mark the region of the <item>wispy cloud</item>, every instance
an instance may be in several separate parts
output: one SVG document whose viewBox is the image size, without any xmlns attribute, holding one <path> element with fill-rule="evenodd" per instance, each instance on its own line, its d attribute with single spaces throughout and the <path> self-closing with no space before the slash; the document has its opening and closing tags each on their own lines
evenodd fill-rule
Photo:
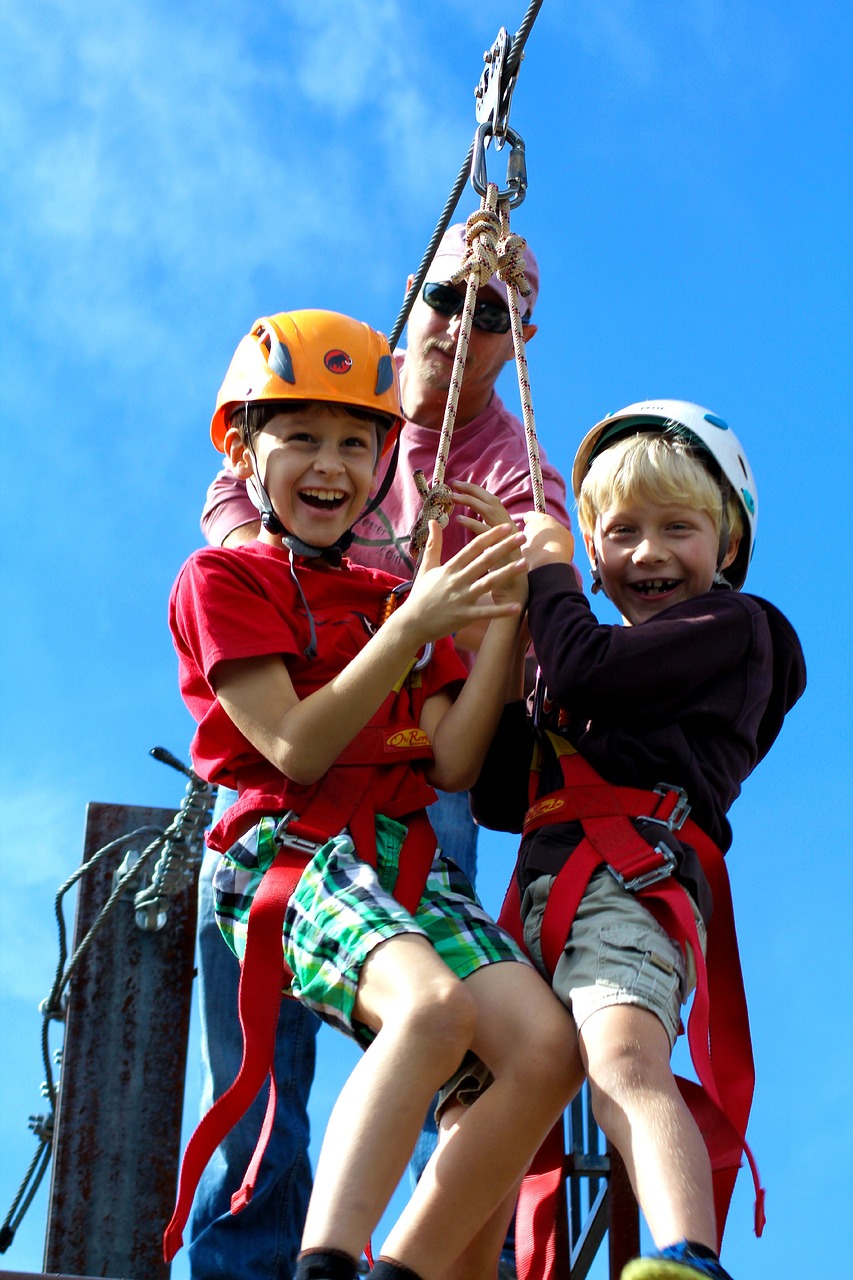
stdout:
<svg viewBox="0 0 853 1280">
<path fill-rule="evenodd" d="M 3 787 L 0 806 L 2 812 L 3 874 L 10 909 L 4 913 L 3 944 L 0 953 L 0 986 L 8 995 L 38 1002 L 49 994 L 58 952 L 57 930 L 53 907 L 54 895 L 78 862 L 81 835 L 79 805 L 59 790 L 23 776 L 13 786 Z M 73 923 L 73 895 L 65 907 L 69 933 Z M 27 901 L 26 911 L 15 910 L 15 903 Z"/>
<path fill-rule="evenodd" d="M 44 7 L 20 11 L 2 59 L 5 191 L 0 203 L 6 231 L 0 257 L 0 281 L 13 311 L 60 316 L 70 344 L 94 357 L 111 348 L 126 366 L 142 368 L 169 347 L 169 332 L 194 326 L 227 291 L 237 306 L 265 274 L 300 294 L 311 283 L 318 250 L 331 244 L 358 257 L 375 237 L 377 206 L 390 218 L 389 199 L 435 197 L 431 176 L 412 159 L 412 138 L 420 121 L 430 117 L 432 146 L 450 150 L 450 135 L 408 64 L 425 53 L 404 45 L 410 16 L 395 2 L 285 6 L 269 15 L 269 60 L 242 56 L 248 5 L 226 15 L 184 11 L 146 0 L 134 8 L 106 2 L 83 8 L 58 3 L 50 7 L 51 41 L 43 41 Z"/>
<path fill-rule="evenodd" d="M 610 92 L 622 93 L 658 85 L 661 92 L 688 93 L 692 79 L 706 87 L 709 67 L 731 93 L 754 95 L 776 88 L 790 74 L 795 62 L 787 23 L 774 6 L 745 5 L 737 0 L 693 0 L 686 5 L 677 0 L 657 0 L 651 5 L 642 0 L 579 0 L 570 6 L 560 7 L 559 12 L 545 5 L 538 23 L 563 31 L 562 48 L 568 53 L 574 46 L 600 62 L 602 80 Z"/>
</svg>

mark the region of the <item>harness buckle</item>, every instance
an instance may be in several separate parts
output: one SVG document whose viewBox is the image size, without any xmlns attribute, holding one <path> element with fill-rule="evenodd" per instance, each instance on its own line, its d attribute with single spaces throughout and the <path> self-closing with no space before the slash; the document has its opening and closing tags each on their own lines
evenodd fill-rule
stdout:
<svg viewBox="0 0 853 1280">
<path fill-rule="evenodd" d="M 608 870 L 622 888 L 630 892 L 637 892 L 670 876 L 676 868 L 677 862 L 675 854 L 663 842 L 654 847 L 654 852 L 664 860 L 660 865 L 630 879 L 626 878 L 610 864 L 606 864 Z"/>
<path fill-rule="evenodd" d="M 675 797 L 672 807 L 666 817 L 650 816 L 643 815 L 639 820 L 646 821 L 662 826 L 671 831 L 675 832 L 679 831 L 690 813 L 691 808 L 685 788 L 675 785 L 662 782 L 653 787 L 654 793 L 664 798 Z"/>
<path fill-rule="evenodd" d="M 300 821 L 294 810 L 288 810 L 277 823 L 274 832 L 275 843 L 303 852 L 312 856 L 322 846 L 317 842 L 289 833 L 288 829 L 291 823 Z"/>
</svg>

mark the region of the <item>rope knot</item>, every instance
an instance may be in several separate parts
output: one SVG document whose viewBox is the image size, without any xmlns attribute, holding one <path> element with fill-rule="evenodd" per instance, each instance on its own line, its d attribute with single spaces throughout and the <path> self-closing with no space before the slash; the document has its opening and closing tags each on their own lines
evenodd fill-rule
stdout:
<svg viewBox="0 0 853 1280">
<path fill-rule="evenodd" d="M 484 287 L 495 273 L 499 264 L 499 243 L 501 232 L 500 218 L 496 211 L 481 207 L 469 216 L 466 225 L 466 240 L 468 247 L 462 259 L 460 267 L 451 278 L 453 283 L 461 283 L 472 277 L 476 279 L 478 288 Z"/>
<path fill-rule="evenodd" d="M 499 264 L 497 270 L 498 277 L 510 288 L 515 287 L 523 298 L 530 295 L 532 288 L 525 275 L 525 262 L 524 251 L 526 247 L 526 240 L 521 236 L 505 228 L 505 234 L 499 245 Z"/>
<path fill-rule="evenodd" d="M 424 473 L 420 468 L 412 473 L 415 484 L 422 501 L 422 509 L 412 529 L 409 548 L 410 554 L 417 559 L 427 541 L 429 520 L 436 520 L 442 529 L 446 527 L 453 507 L 452 490 L 445 483 L 428 485 Z"/>
</svg>

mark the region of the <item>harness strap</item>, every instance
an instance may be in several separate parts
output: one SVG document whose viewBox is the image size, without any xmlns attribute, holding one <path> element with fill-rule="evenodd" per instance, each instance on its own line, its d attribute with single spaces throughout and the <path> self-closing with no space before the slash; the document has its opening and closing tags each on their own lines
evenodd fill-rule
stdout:
<svg viewBox="0 0 853 1280">
<path fill-rule="evenodd" d="M 240 975 L 238 1005 L 243 1041 L 243 1056 L 236 1080 L 203 1117 L 189 1141 L 182 1162 L 176 1206 L 163 1238 L 165 1261 L 170 1262 L 184 1243 L 182 1235 L 202 1172 L 225 1135 L 239 1122 L 269 1077 L 269 1095 L 264 1120 L 256 1147 L 239 1190 L 232 1195 L 231 1212 L 236 1214 L 251 1201 L 262 1159 L 273 1125 L 277 1097 L 274 1067 L 275 1038 L 282 993 L 282 971 L 289 973 L 282 956 L 282 930 L 287 906 L 311 855 L 306 851 L 283 847 L 261 879 L 249 913 L 245 952 Z M 400 852 L 400 866 L 393 896 L 412 914 L 416 910 L 422 896 L 436 848 L 435 835 L 423 809 L 408 818 L 408 831 Z M 358 839 L 366 840 L 369 825 L 368 850 L 375 866 L 376 849 L 373 811 L 364 798 L 348 824 L 355 846 L 361 852 Z M 301 822 L 291 824 L 286 831 L 308 840 L 315 834 L 323 844 L 330 837 Z"/>
<path fill-rule="evenodd" d="M 746 1153 L 756 1190 L 755 1231 L 760 1236 L 764 1223 L 764 1198 L 755 1161 L 744 1137 L 754 1088 L 754 1069 L 727 870 L 722 853 L 696 824 L 686 817 L 685 797 L 678 789 L 663 787 L 654 792 L 611 786 L 565 740 L 549 735 L 558 755 L 566 786 L 533 803 L 524 823 L 524 834 L 555 822 L 580 821 L 585 835 L 554 881 L 541 925 L 542 957 L 551 974 L 563 951 L 579 905 L 594 871 L 605 862 L 640 898 L 675 943 L 693 952 L 698 982 L 688 1025 L 688 1041 L 699 1084 L 676 1077 L 678 1085 L 704 1137 L 712 1167 L 716 1213 L 721 1237 L 742 1154 Z M 518 1271 L 527 1280 L 543 1280 L 551 1274 L 548 1242 L 555 1231 L 557 1195 L 561 1188 L 564 1159 L 562 1121 L 553 1130 L 525 1180 L 519 1202 L 517 1246 L 526 1263 Z M 671 875 L 674 860 L 664 844 L 654 849 L 634 828 L 630 818 L 647 818 L 678 828 L 697 852 L 713 893 L 714 915 L 708 931 L 707 966 L 698 938 L 694 914 L 686 891 Z M 499 920 L 521 942 L 519 886 L 513 875 Z M 551 1199 L 550 1207 L 528 1204 L 544 1194 Z"/>
<path fill-rule="evenodd" d="M 246 951 L 239 982 L 238 1007 L 243 1039 L 243 1053 L 240 1069 L 234 1082 L 203 1117 L 190 1139 L 182 1160 L 176 1206 L 163 1238 L 165 1262 L 171 1262 L 183 1243 L 183 1232 L 200 1177 L 219 1143 L 247 1111 L 262 1087 L 274 1054 L 275 1035 L 281 996 L 281 981 L 257 981 L 256 969 L 262 974 L 281 973 L 281 927 L 286 907 L 305 866 L 305 854 L 285 849 L 280 852 L 260 882 L 250 912 L 251 927 L 247 930 Z M 249 1173 L 256 1175 L 263 1147 L 253 1155 Z M 263 1126 L 267 1137 L 274 1101 L 272 1094 Z M 245 1204 L 252 1195 L 245 1184 L 234 1198 L 242 1197 Z"/>
</svg>

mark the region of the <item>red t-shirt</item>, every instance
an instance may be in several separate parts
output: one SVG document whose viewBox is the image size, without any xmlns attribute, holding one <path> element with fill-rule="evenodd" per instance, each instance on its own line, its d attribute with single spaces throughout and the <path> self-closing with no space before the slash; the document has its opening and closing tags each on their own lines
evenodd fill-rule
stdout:
<svg viewBox="0 0 853 1280">
<path fill-rule="evenodd" d="M 287 783 L 283 775 L 249 742 L 219 704 L 210 681 L 220 661 L 281 654 L 297 694 L 302 698 L 329 682 L 363 648 L 379 624 L 387 596 L 398 580 L 386 573 L 345 562 L 338 568 L 321 559 L 294 558 L 295 572 L 314 624 L 316 656 L 305 656 L 312 639 L 309 616 L 293 576 L 288 553 L 260 542 L 234 548 L 201 548 L 182 567 L 170 598 L 170 625 L 179 660 L 179 680 L 183 698 L 198 726 L 191 748 L 194 769 L 209 782 L 238 788 L 243 799 L 249 791 L 256 799 L 249 805 L 253 812 L 270 812 L 271 798 L 281 795 Z M 425 696 L 456 686 L 465 678 L 466 670 L 449 639 L 437 642 L 433 657 L 422 673 Z M 407 700 L 398 697 L 391 708 L 391 719 L 406 720 Z M 401 762 L 386 768 L 406 771 L 415 766 Z"/>
</svg>

